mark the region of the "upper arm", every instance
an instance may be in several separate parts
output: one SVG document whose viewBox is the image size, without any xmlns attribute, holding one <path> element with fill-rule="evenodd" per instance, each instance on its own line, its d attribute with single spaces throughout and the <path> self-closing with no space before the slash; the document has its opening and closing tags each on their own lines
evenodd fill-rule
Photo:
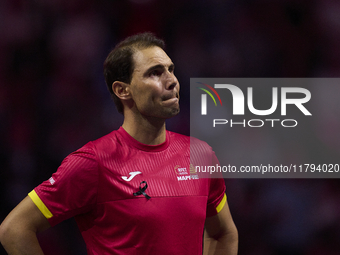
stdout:
<svg viewBox="0 0 340 255">
<path fill-rule="evenodd" d="M 205 225 L 205 233 L 206 237 L 209 237 L 217 239 L 220 236 L 226 234 L 233 233 L 237 233 L 237 230 L 231 215 L 229 208 L 228 203 L 226 202 L 223 207 L 219 212 L 219 213 L 213 216 L 209 217 L 206 218 Z"/>
<path fill-rule="evenodd" d="M 46 218 L 34 203 L 28 196 L 22 200 L 9 214 L 2 223 L 0 227 L 0 233 L 1 239 L 5 235 L 14 231 L 25 231 L 27 230 L 35 232 L 40 232 L 49 228 L 50 224 Z"/>
</svg>

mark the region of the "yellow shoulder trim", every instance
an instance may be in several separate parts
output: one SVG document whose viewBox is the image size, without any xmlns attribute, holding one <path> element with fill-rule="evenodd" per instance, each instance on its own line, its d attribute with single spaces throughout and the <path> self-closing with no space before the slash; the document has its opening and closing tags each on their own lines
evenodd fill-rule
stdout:
<svg viewBox="0 0 340 255">
<path fill-rule="evenodd" d="M 51 218 L 53 215 L 45 205 L 34 190 L 32 190 L 28 195 L 32 200 L 34 203 L 39 209 L 47 219 Z"/>
<path fill-rule="evenodd" d="M 221 201 L 217 207 L 216 208 L 217 213 L 219 213 L 223 208 L 226 202 L 226 195 L 225 193 Z"/>
</svg>

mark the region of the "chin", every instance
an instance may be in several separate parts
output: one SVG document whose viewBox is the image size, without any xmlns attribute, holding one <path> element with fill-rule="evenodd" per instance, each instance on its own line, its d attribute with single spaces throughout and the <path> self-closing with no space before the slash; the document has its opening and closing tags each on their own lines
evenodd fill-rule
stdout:
<svg viewBox="0 0 340 255">
<path fill-rule="evenodd" d="M 166 118 L 171 118 L 179 114 L 180 110 L 180 108 L 175 108 L 177 109 L 172 109 L 170 113 L 169 111 L 169 116 Z"/>
<path fill-rule="evenodd" d="M 180 108 L 178 107 L 174 107 L 172 108 L 168 108 L 156 111 L 149 111 L 142 113 L 142 115 L 147 116 L 158 119 L 168 119 L 173 117 L 179 114 L 180 110 Z"/>
</svg>

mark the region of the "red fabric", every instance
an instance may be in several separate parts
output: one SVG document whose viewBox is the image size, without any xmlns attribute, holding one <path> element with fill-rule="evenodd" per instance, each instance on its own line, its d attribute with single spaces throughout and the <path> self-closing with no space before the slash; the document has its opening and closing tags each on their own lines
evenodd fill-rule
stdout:
<svg viewBox="0 0 340 255">
<path fill-rule="evenodd" d="M 44 182 L 34 190 L 54 216 L 48 220 L 53 225 L 74 216 L 88 248 L 88 254 L 186 254 L 202 254 L 202 237 L 205 218 L 216 214 L 216 207 L 223 197 L 225 190 L 223 179 L 204 179 L 190 170 L 190 138 L 182 135 L 167 131 L 167 138 L 163 144 L 152 146 L 139 143 L 127 134 L 122 127 L 97 140 L 89 143 L 67 157 L 62 163 L 57 172 L 52 175 L 53 181 L 49 180 Z M 196 154 L 200 157 L 201 163 L 211 164 L 216 161 L 215 155 L 211 149 L 206 143 L 195 140 L 199 144 Z M 145 192 L 152 198 L 148 200 L 144 195 L 133 196 L 133 193 L 138 192 L 141 181 L 146 181 L 148 186 Z M 136 171 L 142 172 L 131 178 L 130 173 Z M 122 176 L 126 177 L 129 181 L 124 180 Z M 183 175 L 188 177 L 182 180 Z"/>
</svg>

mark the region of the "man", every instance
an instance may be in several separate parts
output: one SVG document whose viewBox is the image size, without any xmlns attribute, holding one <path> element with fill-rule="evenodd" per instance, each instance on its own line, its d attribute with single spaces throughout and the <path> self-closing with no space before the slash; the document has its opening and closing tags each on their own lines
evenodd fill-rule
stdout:
<svg viewBox="0 0 340 255">
<path fill-rule="evenodd" d="M 148 33 L 128 37 L 111 51 L 104 64 L 104 71 L 106 82 L 119 111 L 124 114 L 124 121 L 121 128 L 95 141 L 89 143 L 67 157 L 51 178 L 37 187 L 9 214 L 0 227 L 0 240 L 8 254 L 43 254 L 35 234 L 74 216 L 87 246 L 88 254 L 174 254 L 179 255 L 202 254 L 203 231 L 204 229 L 204 254 L 237 254 L 238 236 L 227 204 L 223 179 L 202 179 L 195 173 L 193 164 L 211 164 L 217 161 L 214 153 L 206 143 L 194 139 L 196 146 L 190 151 L 189 137 L 166 131 L 165 120 L 179 114 L 179 84 L 174 74 L 174 64 L 164 51 L 164 42 Z"/>
</svg>

